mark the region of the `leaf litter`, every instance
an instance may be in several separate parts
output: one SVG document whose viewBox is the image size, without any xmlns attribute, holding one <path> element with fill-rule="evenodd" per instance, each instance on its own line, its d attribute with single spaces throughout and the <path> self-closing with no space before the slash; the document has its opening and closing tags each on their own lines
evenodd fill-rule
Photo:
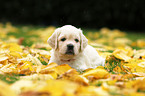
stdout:
<svg viewBox="0 0 145 96">
<path fill-rule="evenodd" d="M 55 30 L 55 27 L 51 26 L 46 28 L 43 28 L 28 30 L 30 28 L 26 26 L 21 29 L 29 36 L 20 36 L 18 37 L 14 35 L 9 35 L 10 33 L 17 34 L 21 34 L 20 29 L 14 26 L 10 22 L 5 24 L 0 24 L 0 68 L 0 95 L 3 96 L 123 96 L 121 95 L 128 96 L 144 96 L 145 94 L 145 39 L 140 39 L 133 41 L 126 37 L 127 33 L 121 31 L 117 29 L 111 30 L 107 28 L 103 28 L 96 32 L 87 32 L 86 35 L 89 41 L 89 44 L 93 46 L 98 52 L 102 57 L 106 58 L 106 62 L 105 67 L 99 65 L 97 68 L 84 70 L 83 72 L 80 72 L 66 64 L 59 65 L 55 63 L 50 63 L 52 64 L 47 65 L 50 59 L 51 55 L 51 47 L 47 44 L 47 40 Z M 141 48 L 138 50 L 133 48 L 135 47 Z M 27 46 L 32 42 L 31 46 Z M 33 35 L 38 35 L 34 38 Z"/>
</svg>

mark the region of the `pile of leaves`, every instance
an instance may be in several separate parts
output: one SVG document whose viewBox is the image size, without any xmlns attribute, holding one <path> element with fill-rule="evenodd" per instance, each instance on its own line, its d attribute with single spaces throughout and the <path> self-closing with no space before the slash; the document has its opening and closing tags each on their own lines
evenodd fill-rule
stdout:
<svg viewBox="0 0 145 96">
<path fill-rule="evenodd" d="M 126 33 L 119 30 L 111 30 L 107 28 L 103 28 L 97 32 L 86 32 L 85 34 L 89 40 L 89 44 L 93 46 L 98 52 L 102 57 L 106 58 L 106 62 L 105 67 L 99 65 L 97 68 L 84 70 L 83 72 L 79 72 L 73 68 L 66 64 L 59 65 L 55 63 L 48 64 L 51 56 L 51 47 L 47 44 L 47 40 L 55 30 L 55 27 L 51 26 L 47 28 L 40 28 L 32 29 L 26 26 L 20 28 L 12 26 L 10 23 L 4 24 L 0 24 L 0 80 L 1 78 L 0 85 L 0 96 L 113 96 L 123 96 L 121 95 L 130 96 L 144 96 L 145 94 L 145 39 L 138 39 L 134 41 L 131 40 L 126 37 Z M 139 48 L 137 50 L 133 48 Z"/>
</svg>

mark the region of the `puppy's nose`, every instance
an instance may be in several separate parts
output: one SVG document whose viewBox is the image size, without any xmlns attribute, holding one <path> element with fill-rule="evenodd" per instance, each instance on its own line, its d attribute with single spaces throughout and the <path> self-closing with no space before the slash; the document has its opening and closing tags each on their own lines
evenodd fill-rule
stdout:
<svg viewBox="0 0 145 96">
<path fill-rule="evenodd" d="M 67 45 L 68 49 L 73 49 L 74 47 L 74 45 L 70 44 Z"/>
</svg>

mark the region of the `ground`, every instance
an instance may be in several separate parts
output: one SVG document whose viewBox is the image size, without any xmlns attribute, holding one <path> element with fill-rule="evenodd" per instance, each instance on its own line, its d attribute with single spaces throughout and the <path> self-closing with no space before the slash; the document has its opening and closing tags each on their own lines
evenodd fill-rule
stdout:
<svg viewBox="0 0 145 96">
<path fill-rule="evenodd" d="M 5 24 L 0 24 L 0 80 L 1 78 L 0 85 L 0 96 L 43 96 L 80 96 L 145 96 L 145 37 L 144 39 L 145 33 L 126 32 L 115 29 L 111 30 L 107 28 L 103 28 L 99 30 L 93 29 L 85 29 L 81 28 L 88 39 L 88 43 L 94 47 L 98 51 L 99 55 L 100 55 L 106 59 L 106 63 L 104 67 L 99 65 L 97 68 L 84 70 L 83 72 L 79 72 L 72 68 L 66 64 L 58 65 L 54 63 L 47 65 L 51 56 L 50 53 L 51 47 L 47 44 L 47 40 L 55 30 L 54 26 L 45 27 L 41 26 L 34 26 L 30 25 L 24 26 L 13 25 L 10 23 Z"/>
</svg>

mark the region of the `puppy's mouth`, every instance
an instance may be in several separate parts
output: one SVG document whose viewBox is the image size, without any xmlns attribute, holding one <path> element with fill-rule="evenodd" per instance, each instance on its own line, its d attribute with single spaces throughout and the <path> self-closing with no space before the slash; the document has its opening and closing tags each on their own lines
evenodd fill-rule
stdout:
<svg viewBox="0 0 145 96">
<path fill-rule="evenodd" d="M 74 50 L 67 50 L 65 54 L 68 55 L 74 55 Z"/>
</svg>

